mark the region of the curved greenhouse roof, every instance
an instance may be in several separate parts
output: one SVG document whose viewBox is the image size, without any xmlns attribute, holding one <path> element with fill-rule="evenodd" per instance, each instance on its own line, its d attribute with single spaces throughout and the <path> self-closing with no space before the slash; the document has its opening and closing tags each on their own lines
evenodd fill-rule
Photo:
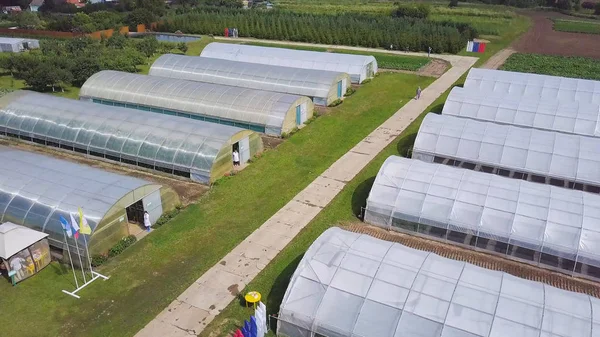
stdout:
<svg viewBox="0 0 600 337">
<path fill-rule="evenodd" d="M 471 68 L 465 81 L 464 88 L 470 89 L 477 89 L 486 92 L 503 93 L 543 99 L 561 100 L 566 102 L 573 101 L 600 104 L 600 81 L 570 78 L 554 76 L 524 73 L 487 69 L 475 68 Z"/>
<path fill-rule="evenodd" d="M 315 104 L 328 105 L 337 99 L 342 98 L 345 93 L 345 88 L 350 85 L 350 78 L 348 74 L 330 71 L 294 68 L 235 61 L 214 58 L 168 54 L 164 54 L 155 61 L 150 69 L 149 75 L 233 86 L 305 96 L 312 98 Z"/>
<path fill-rule="evenodd" d="M 548 99 L 540 99 L 536 97 L 526 97 L 506 95 L 495 95 L 486 92 L 455 87 L 453 88 L 444 105 L 442 114 L 475 119 L 479 120 L 525 127 L 530 127 L 543 130 L 555 131 L 586 136 L 600 137 L 600 104 L 577 102 L 567 102 Z"/>
<path fill-rule="evenodd" d="M 361 83 L 366 79 L 373 77 L 378 69 L 376 60 L 373 56 L 367 55 L 346 54 L 298 50 L 292 49 L 234 44 L 213 42 L 207 45 L 201 53 L 201 57 L 206 57 L 238 61 L 262 64 L 273 65 L 297 68 L 341 72 L 346 73 L 350 75 L 353 83 Z"/>
<path fill-rule="evenodd" d="M 513 177 L 518 178 L 512 173 L 519 173 L 519 179 L 523 179 L 520 174 L 529 174 L 529 180 L 554 184 L 553 179 L 569 182 L 569 187 L 576 188 L 581 184 L 585 184 L 587 190 L 600 193 L 600 138 L 587 137 L 478 121 L 469 119 L 430 113 L 424 119 L 417 135 L 413 150 L 413 157 L 427 162 L 449 160 L 458 166 L 458 162 L 463 162 L 462 166 L 474 168 L 480 166 L 480 170 L 492 172 L 492 169 L 502 175 L 508 175 L 508 170 Z"/>
<path fill-rule="evenodd" d="M 231 170 L 232 166 L 230 161 L 232 143 L 243 137 L 257 138 L 258 151 L 262 150 L 259 135 L 243 129 L 160 114 L 151 114 L 137 110 L 108 106 L 63 98 L 27 91 L 17 91 L 0 98 L 0 133 L 30 141 L 72 150 L 79 152 L 184 176 L 206 183 L 219 177 L 221 173 Z"/>
<path fill-rule="evenodd" d="M 54 246 L 63 248 L 64 236 L 60 221 L 60 215 L 69 220 L 71 214 L 77 216 L 79 207 L 82 207 L 86 219 L 92 230 L 92 234 L 87 242 L 91 248 L 106 239 L 106 233 L 111 231 L 108 225 L 122 226 L 117 220 L 107 225 L 105 220 L 115 212 L 115 208 L 124 203 L 123 208 L 161 189 L 161 186 L 141 179 L 120 175 L 83 165 L 42 155 L 0 146 L 0 222 L 11 222 L 49 234 L 50 243 Z M 85 243 L 80 235 L 79 244 L 83 248 Z M 116 238 L 114 243 L 127 234 Z"/>
<path fill-rule="evenodd" d="M 444 241 L 448 241 L 491 251 L 571 274 L 600 279 L 600 195 L 546 185 L 448 166 L 392 156 L 385 161 L 376 178 L 367 200 L 365 221 L 384 228 L 407 232 L 415 232 Z M 587 268 L 576 268 L 575 260 L 581 264 L 588 264 Z M 520 251 L 514 251 L 508 245 L 516 246 Z M 565 259 L 559 264 L 554 262 L 558 258 Z M 491 244 L 491 239 L 497 243 Z"/>
<path fill-rule="evenodd" d="M 321 335 L 333 337 L 365 336 L 374 337 L 426 336 L 479 337 L 513 336 L 526 337 L 552 336 L 569 337 L 585 337 L 596 336 L 600 321 L 600 300 L 585 294 L 571 292 L 533 281 L 522 279 L 503 272 L 485 269 L 468 263 L 448 259 L 432 253 L 332 227 L 319 236 L 304 255 L 292 277 L 281 304 L 278 320 L 278 335 L 293 337 L 312 336 L 311 332 Z"/>
<path fill-rule="evenodd" d="M 313 105 L 309 98 L 300 96 L 199 82 L 112 71 L 101 71 L 91 76 L 83 85 L 80 92 L 80 99 L 92 100 L 97 103 L 120 106 L 166 114 L 175 115 L 243 128 L 278 136 L 297 127 L 296 111 L 301 108 L 305 114 L 305 120 L 312 116 Z"/>
</svg>

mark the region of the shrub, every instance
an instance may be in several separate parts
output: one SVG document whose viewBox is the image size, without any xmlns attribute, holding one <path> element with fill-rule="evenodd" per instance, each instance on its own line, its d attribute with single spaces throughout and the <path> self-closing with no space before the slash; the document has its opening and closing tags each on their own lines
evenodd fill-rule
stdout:
<svg viewBox="0 0 600 337">
<path fill-rule="evenodd" d="M 458 0 L 450 0 L 449 6 L 447 6 L 452 8 L 454 7 L 458 7 Z"/>
<path fill-rule="evenodd" d="M 571 0 L 559 0 L 556 5 L 557 8 L 565 10 L 571 10 L 572 8 Z"/>
<path fill-rule="evenodd" d="M 160 227 L 169 221 L 174 217 L 181 211 L 182 207 L 181 205 L 177 205 L 173 210 L 165 212 L 158 218 L 154 225 L 150 226 L 155 229 Z"/>
<path fill-rule="evenodd" d="M 394 17 L 400 17 L 415 18 L 424 19 L 428 17 L 431 11 L 430 6 L 426 4 L 421 3 L 415 6 L 414 5 L 402 4 L 398 6 L 394 13 Z"/>
<path fill-rule="evenodd" d="M 343 102 L 342 101 L 341 99 L 336 99 L 336 100 L 329 104 L 328 106 L 330 107 L 334 107 L 339 105 Z"/>
<path fill-rule="evenodd" d="M 361 83 L 362 85 L 363 83 L 363 85 L 368 83 L 372 81 L 371 80 L 369 77 L 368 79 L 366 79 L 362 82 Z"/>
<path fill-rule="evenodd" d="M 91 261 L 91 263 L 93 267 L 97 267 L 103 264 L 108 261 L 108 256 L 100 254 L 96 255 L 93 255 Z"/>
<path fill-rule="evenodd" d="M 356 92 L 356 90 L 354 88 L 350 87 L 348 87 L 344 96 L 348 97 L 349 96 L 350 96 Z"/>
<path fill-rule="evenodd" d="M 134 235 L 130 235 L 128 236 L 123 238 L 114 246 L 109 250 L 108 255 L 109 258 L 116 256 L 122 253 L 126 248 L 130 246 L 137 241 L 137 239 Z"/>
<path fill-rule="evenodd" d="M 591 10 L 595 8 L 596 3 L 589 1 L 584 1 L 583 3 L 582 1 L 581 7 L 585 9 L 589 9 Z"/>
<path fill-rule="evenodd" d="M 600 2 L 598 3 L 596 3 L 595 10 L 594 14 L 596 15 L 600 15 Z"/>
</svg>

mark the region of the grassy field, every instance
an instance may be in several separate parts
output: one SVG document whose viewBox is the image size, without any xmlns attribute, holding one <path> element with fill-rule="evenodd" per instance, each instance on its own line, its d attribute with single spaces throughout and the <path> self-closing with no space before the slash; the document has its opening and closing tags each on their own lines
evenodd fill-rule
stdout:
<svg viewBox="0 0 600 337">
<path fill-rule="evenodd" d="M 97 283 L 82 292 L 82 299 L 76 300 L 61 293 L 61 289 L 70 289 L 72 280 L 68 270 L 64 270 L 54 263 L 36 276 L 13 288 L 6 282 L 0 282 L 0 308 L 10 308 L 11 315 L 2 315 L 0 323 L 6 336 L 31 336 L 31 317 L 35 317 L 35 336 L 132 336 L 155 316 L 196 279 L 299 192 L 343 154 L 411 99 L 417 86 L 426 87 L 433 79 L 406 74 L 385 73 L 364 85 L 341 105 L 331 109 L 329 113 L 318 118 L 310 125 L 288 139 L 276 149 L 267 151 L 262 158 L 234 177 L 224 179 L 196 204 L 188 207 L 169 224 L 158 229 L 102 268 L 102 272 L 111 276 L 109 281 Z"/>
<path fill-rule="evenodd" d="M 557 31 L 593 34 L 600 34 L 600 22 L 580 21 L 572 20 L 568 20 L 554 19 L 553 29 Z"/>
<path fill-rule="evenodd" d="M 600 62 L 596 59 L 580 57 L 568 57 L 532 54 L 524 54 L 518 53 L 510 56 L 501 68 L 505 70 L 559 76 L 597 80 L 600 80 Z"/>
</svg>

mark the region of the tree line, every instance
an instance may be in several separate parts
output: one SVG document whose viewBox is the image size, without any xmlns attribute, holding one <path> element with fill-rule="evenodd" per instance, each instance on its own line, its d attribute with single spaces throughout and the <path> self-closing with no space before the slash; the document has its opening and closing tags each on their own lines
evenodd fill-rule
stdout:
<svg viewBox="0 0 600 337">
<path fill-rule="evenodd" d="M 203 7 L 186 14 L 170 18 L 158 26 L 160 31 L 173 32 L 178 30 L 185 33 L 223 35 L 225 27 L 238 27 L 240 37 L 248 37 L 328 44 L 389 48 L 411 51 L 425 51 L 430 47 L 437 53 L 455 53 L 462 49 L 467 41 L 477 36 L 475 29 L 469 24 L 446 22 L 434 22 L 428 20 L 404 17 L 379 16 L 350 13 L 335 15 L 308 14 L 279 11 L 245 10 Z"/>
</svg>

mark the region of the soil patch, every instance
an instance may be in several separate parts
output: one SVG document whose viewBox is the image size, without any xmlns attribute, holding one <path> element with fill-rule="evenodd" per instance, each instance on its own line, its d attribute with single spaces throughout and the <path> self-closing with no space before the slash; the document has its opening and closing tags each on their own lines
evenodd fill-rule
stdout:
<svg viewBox="0 0 600 337">
<path fill-rule="evenodd" d="M 283 139 L 278 137 L 268 136 L 263 134 L 261 136 L 264 146 L 265 149 L 271 149 L 275 148 L 286 140 Z"/>
<path fill-rule="evenodd" d="M 528 16 L 533 22 L 532 28 L 527 32 L 512 46 L 517 52 L 524 53 L 531 53 L 566 56 L 577 56 L 595 58 L 600 59 L 600 35 L 594 34 L 588 34 L 561 32 L 553 30 L 553 23 L 551 19 L 556 18 L 571 20 L 576 20 L 576 18 L 555 12 L 529 11 L 525 11 L 520 14 Z"/>
<path fill-rule="evenodd" d="M 445 73 L 445 72 L 450 66 L 449 62 L 440 59 L 432 58 L 430 62 L 416 71 L 403 70 L 391 69 L 387 69 L 381 68 L 377 70 L 380 72 L 387 72 L 402 73 L 415 74 L 420 76 L 424 76 L 438 78 Z"/>
</svg>

